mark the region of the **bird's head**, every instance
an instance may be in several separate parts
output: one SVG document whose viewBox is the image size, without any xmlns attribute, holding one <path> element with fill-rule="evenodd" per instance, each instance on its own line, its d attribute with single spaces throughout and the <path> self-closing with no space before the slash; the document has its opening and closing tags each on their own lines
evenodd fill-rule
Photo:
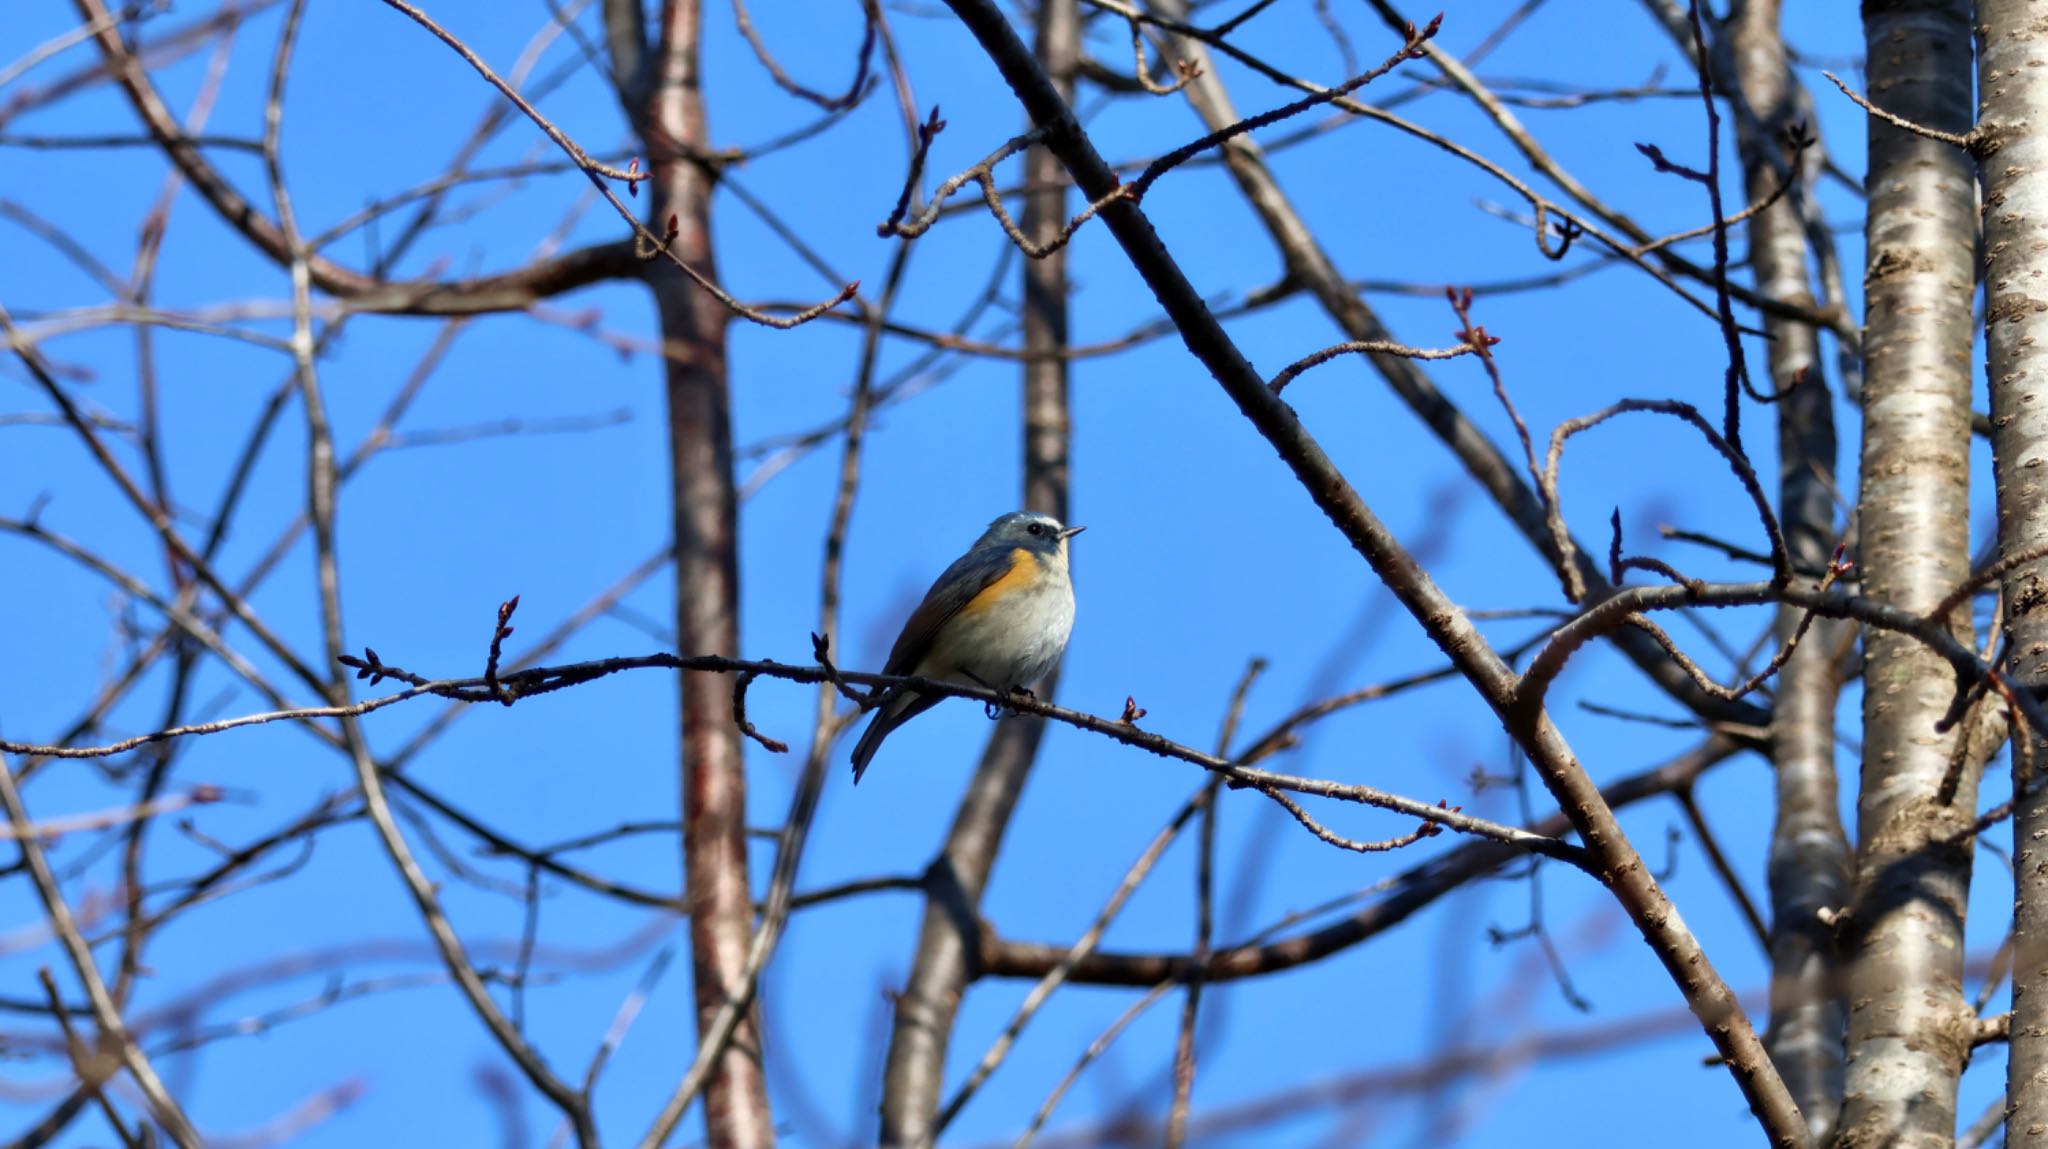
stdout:
<svg viewBox="0 0 2048 1149">
<path fill-rule="evenodd" d="M 1065 557 L 1068 540 L 1085 530 L 1082 526 L 1066 527 L 1049 515 L 1027 511 L 1016 511 L 993 520 L 976 546 L 995 545 L 1023 548 L 1049 556 Z"/>
</svg>

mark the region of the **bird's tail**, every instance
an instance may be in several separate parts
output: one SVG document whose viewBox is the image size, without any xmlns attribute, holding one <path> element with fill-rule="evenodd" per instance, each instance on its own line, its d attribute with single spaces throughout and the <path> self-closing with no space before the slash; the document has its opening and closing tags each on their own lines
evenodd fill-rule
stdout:
<svg viewBox="0 0 2048 1149">
<path fill-rule="evenodd" d="M 875 753 L 886 736 L 909 719 L 936 703 L 937 698 L 928 698 L 912 692 L 907 692 L 879 707 L 853 750 L 852 759 L 855 785 L 859 783 Z"/>
</svg>

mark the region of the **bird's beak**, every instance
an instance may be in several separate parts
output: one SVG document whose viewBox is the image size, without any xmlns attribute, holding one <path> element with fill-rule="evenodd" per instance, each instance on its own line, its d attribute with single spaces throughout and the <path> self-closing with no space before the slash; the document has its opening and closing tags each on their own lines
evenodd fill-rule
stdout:
<svg viewBox="0 0 2048 1149">
<path fill-rule="evenodd" d="M 1088 529 L 1084 526 L 1074 526 L 1066 528 L 1059 533 L 1059 537 L 1062 542 Z"/>
</svg>

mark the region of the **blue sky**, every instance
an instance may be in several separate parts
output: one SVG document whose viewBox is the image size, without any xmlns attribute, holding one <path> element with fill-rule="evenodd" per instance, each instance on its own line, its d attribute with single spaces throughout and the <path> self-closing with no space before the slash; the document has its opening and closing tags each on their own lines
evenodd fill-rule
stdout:
<svg viewBox="0 0 2048 1149">
<path fill-rule="evenodd" d="M 1244 713 L 1255 732 L 1312 697 L 1434 666 L 1438 656 L 1175 338 L 1075 364 L 1073 497 L 1079 613 L 1060 700 L 1112 715 L 1133 695 L 1156 732 L 1207 746 L 1248 659 L 1269 660 Z M 516 654 L 664 544 L 667 468 L 658 363 L 587 333 L 646 341 L 654 324 L 644 291 L 614 284 L 556 300 L 545 317 L 487 316 L 457 333 L 401 432 L 605 417 L 600 428 L 389 450 L 348 483 L 339 516 L 348 641 L 430 675 L 475 673 L 498 601 L 522 595 Z M 1680 1005 L 1664 973 L 1595 883 L 1548 867 L 1540 878 L 1546 918 L 1591 1014 L 1567 1005 L 1532 943 L 1489 944 L 1529 915 L 1527 881 L 1475 885 L 1375 941 L 1305 969 L 1209 991 L 1197 1117 L 1454 1049 L 1635 1023 Z M 209 1133 L 257 1132 L 344 1081 L 362 1092 L 296 1144 L 478 1143 L 496 1136 L 489 1084 L 513 1071 L 453 991 L 438 985 L 383 991 L 165 1063 L 168 1080 Z M 1204 1145 L 1618 1144 L 1654 1122 L 1663 1144 L 1722 1145 L 1753 1134 L 1739 1095 L 1694 1028 L 1676 1023 L 1662 1037 L 1469 1079 L 1431 1097 L 1399 1091 L 1202 1141 Z M 848 544 L 841 664 L 874 669 L 922 588 L 995 515 L 1019 503 L 1016 366 L 974 359 L 877 415 Z M 444 46 L 382 5 L 312 4 L 285 106 L 284 165 L 309 232 L 435 175 L 496 96 Z M 415 779 L 530 844 L 677 816 L 674 681 L 650 671 L 463 717 L 410 767 Z M 293 874 L 191 912 L 151 945 L 139 1013 L 266 962 L 303 969 L 208 1001 L 203 1023 L 229 1023 L 363 981 L 433 972 L 423 929 L 366 825 L 328 830 Z M 1272 156 L 1275 174 L 1348 276 L 1431 284 L 1481 283 L 1550 271 L 1525 228 L 1485 209 L 1511 197 L 1481 172 L 1388 129 L 1355 122 Z M 799 913 L 763 989 L 775 1095 L 790 1145 L 842 1145 L 870 1137 L 888 992 L 904 977 L 921 907 L 913 894 L 889 893 Z M 874 234 L 899 190 L 906 159 L 899 116 L 885 88 L 816 140 L 738 167 L 714 208 L 721 278 L 740 299 L 811 301 L 855 277 L 875 291 L 896 243 Z M 1338 360 L 1295 381 L 1288 397 L 1360 491 L 1458 602 L 1477 610 L 1561 605 L 1542 563 L 1360 360 Z M 1520 408 L 1537 431 L 1627 395 L 1719 404 L 1718 331 L 1640 273 L 1607 268 L 1548 292 L 1481 296 L 1476 307 Z M 1056 727 L 1021 804 L 985 908 L 1005 936 L 1063 944 L 1078 937 L 1132 859 L 1201 780 L 1191 769 Z M 58 735 L 127 654 L 123 620 L 156 620 L 41 545 L 0 535 L 0 733 L 21 740 Z M 956 702 L 895 734 L 858 791 L 835 766 L 798 885 L 920 872 L 936 849 L 987 728 L 978 708 Z M 1618 505 L 1632 545 L 1713 577 L 1741 569 L 1655 540 L 1661 522 L 1754 541 L 1740 488 L 1678 424 L 1639 418 L 1573 441 L 1562 496 L 1580 537 L 1598 539 Z M 1453 682 L 1335 716 L 1278 766 L 1515 818 L 1511 792 L 1470 793 L 1467 774 L 1511 768 L 1503 733 L 1473 693 Z M 676 925 L 546 882 L 529 1029 L 552 1063 L 573 1078 Z M 839 450 L 836 441 L 767 477 L 742 507 L 743 654 L 804 661 Z M 156 336 L 173 496 L 198 532 L 286 358 L 239 342 L 167 331 Z M 1334 852 L 1254 793 L 1224 794 L 1219 855 L 1225 943 L 1456 846 L 1447 836 L 1392 855 Z M 1521 114 L 1563 165 L 1656 233 L 1707 221 L 1700 189 L 1650 172 L 1634 142 L 1701 163 L 1705 136 L 1697 100 L 1666 99 Z M 743 482 L 773 454 L 755 448 L 839 417 L 856 368 L 857 329 L 821 321 L 788 333 L 733 326 L 734 419 Z M 46 217 L 123 274 L 166 167 L 151 150 L 53 151 L 0 149 L 0 196 Z M 175 778 L 228 786 L 236 799 L 191 815 L 205 836 L 239 844 L 352 784 L 346 763 L 303 732 L 272 725 L 182 747 Z M 40 520 L 161 586 L 163 561 L 148 532 L 66 431 L 0 425 L 0 516 L 46 501 Z M 1549 4 L 1480 68 L 1484 75 L 1614 88 L 1688 74 L 1661 31 L 1632 3 Z M 571 245 L 617 237 L 622 227 L 572 173 L 462 191 L 467 219 L 429 233 L 399 273 L 444 275 L 517 265 L 571 213 Z M 943 112 L 928 187 L 1018 131 L 1018 107 L 970 38 L 942 12 L 891 11 L 920 106 Z M 1144 207 L 1196 285 L 1226 301 L 1277 279 L 1279 259 L 1218 168 L 1189 165 L 1154 187 Z M 948 1145 L 1008 1144 L 1079 1052 L 1136 994 L 1078 986 L 1060 992 L 947 1135 Z M 156 293 L 164 307 L 275 306 L 289 281 L 186 192 L 176 197 Z M 1617 657 L 1597 650 L 1575 662 L 1553 700 L 1571 742 L 1598 779 L 1633 772 L 1689 745 L 1696 735 L 1590 715 L 1578 700 L 1674 715 Z M 637 1139 L 691 1055 L 687 964 L 660 980 L 598 1089 L 606 1139 Z M 360 441 L 443 326 L 430 319 L 358 318 L 320 369 L 344 450 Z M 1006 242 L 985 212 L 966 211 L 916 242 L 899 314 L 925 328 L 947 328 L 980 292 Z M 1063 1103 L 1048 1131 L 1163 1109 L 1177 998 L 1134 1025 Z M 715 3 L 705 60 L 714 140 L 743 149 L 810 122 L 814 110 L 776 90 Z M 861 27 L 855 3 L 758 3 L 751 13 L 789 71 L 817 89 L 845 85 Z M 449 912 L 484 964 L 509 964 L 521 933 L 520 870 L 438 820 L 433 837 L 511 894 L 447 878 Z M 1157 308 L 1104 230 L 1091 224 L 1073 242 L 1074 341 L 1110 340 L 1155 317 Z M 1754 998 L 1768 969 L 1689 834 L 1677 845 L 1670 891 L 1730 983 Z M 239 578 L 292 520 L 303 499 L 303 431 L 295 405 L 263 460 L 220 567 Z M 0 302 L 32 322 L 107 296 L 48 244 L 0 220 Z M 1193 840 L 1177 844 L 1108 935 L 1109 949 L 1186 949 L 1193 938 Z M 1770 777 L 1748 757 L 1719 768 L 1700 793 L 1751 892 L 1761 899 Z M 138 405 L 134 338 L 103 327 L 47 341 L 83 401 L 127 419 Z M 1172 97 L 1082 106 L 1106 155 L 1146 158 L 1201 133 L 1193 113 Z M 672 592 L 664 571 L 567 642 L 556 661 L 661 650 Z M 1345 67 L 1303 0 L 1285 0 L 1242 30 L 1243 45 L 1327 83 Z M 255 136 L 279 20 L 273 9 L 244 23 L 210 131 Z M 1245 352 L 1268 373 L 1342 336 L 1310 302 L 1298 299 L 1229 323 Z M 11 1050 L 35 1020 L 0 1014 L 0 1127 L 22 1127 L 52 1105 L 62 1063 Z M 0 882 L 0 996 L 28 997 L 57 950 L 33 943 L 38 911 L 20 879 Z M 549 17 L 523 1 L 429 9 L 503 70 Z M 318 648 L 311 553 L 301 541 L 251 602 L 308 657 Z M 0 124 L 6 134 L 130 133 L 138 122 L 114 91 L 98 86 Z M 615 102 L 584 68 L 540 104 L 593 153 L 625 140 Z M 674 837 L 650 834 L 581 855 L 591 868 L 655 890 L 680 884 Z M 1029 987 L 984 981 L 961 1011 L 949 1081 L 965 1076 Z M 1473 107 L 1439 92 L 1403 111 L 1522 174 L 1527 167 Z M 1854 66 L 1861 30 L 1839 6 L 1794 5 L 1792 38 L 1820 64 Z M 26 789 L 38 818 L 122 802 L 94 769 L 47 768 Z M 1442 347 L 1458 324 L 1439 296 L 1371 296 L 1403 340 Z M 760 682 L 749 711 L 764 733 L 802 744 L 815 700 L 806 688 Z M 1460 359 L 1430 373 L 1498 443 L 1514 441 L 1478 364 Z M 1831 153 L 1849 173 L 1862 171 L 1861 115 L 1807 67 Z M 55 846 L 74 903 L 105 902 L 116 870 L 79 834 Z M 749 748 L 753 822 L 780 822 L 797 764 Z M 0 64 L 74 25 L 68 5 L 34 3 L 0 29 Z M 264 705 L 214 664 L 199 672 L 189 714 L 220 717 Z M 149 873 L 168 880 L 206 865 L 205 846 L 159 822 Z M 1514 6 L 1471 2 L 1447 10 L 1441 42 L 1467 52 Z M 168 678 L 159 670 L 113 713 L 109 734 L 157 726 Z M 1681 814 L 1666 801 L 1628 811 L 1623 824 L 1656 863 Z M 440 711 L 417 702 L 368 719 L 372 746 L 388 754 Z M 2003 927 L 2005 877 L 1987 857 L 1973 903 L 1986 955 Z M 538 131 L 517 122 L 485 148 L 480 166 L 553 157 Z M 832 267 L 827 277 L 792 255 L 736 191 L 769 203 Z M 1832 182 L 1822 188 L 1855 287 L 1861 206 Z M 1395 46 L 1363 5 L 1333 4 L 1366 61 Z M 157 80 L 181 112 L 202 84 L 205 53 L 164 67 Z M 45 411 L 47 403 L 11 362 L 0 374 L 0 412 Z M 1326 809 L 1340 832 L 1383 838 L 1411 825 L 1371 811 Z M 0 105 L 88 62 L 79 47 L 0 89 Z M 2002 1052 L 1991 1046 L 1965 1082 L 1964 1113 L 1995 1096 Z M 1225 63 L 1241 112 L 1293 98 Z M 255 157 L 219 151 L 221 169 L 267 208 Z M 1108 19 L 1091 27 L 1091 51 L 1127 68 L 1128 36 Z M 329 254 L 360 267 L 396 229 L 341 239 Z M 1774 474 L 1768 409 L 1746 418 L 1760 471 Z M 524 1145 L 548 1141 L 552 1111 L 526 1099 Z M 1763 616 L 1726 613 L 1709 621 L 1742 646 Z M 1853 483 L 1857 414 L 1841 406 L 1844 484 Z M 1384 97 L 1429 74 L 1414 62 L 1367 92 Z M 1505 645 L 1540 625 L 1523 618 L 1484 624 Z M 63 1143 L 104 1144 L 107 1131 L 87 1116 Z M 890 342 L 884 373 L 912 364 L 918 344 Z M 558 37 L 536 75 L 576 59 Z"/>
</svg>

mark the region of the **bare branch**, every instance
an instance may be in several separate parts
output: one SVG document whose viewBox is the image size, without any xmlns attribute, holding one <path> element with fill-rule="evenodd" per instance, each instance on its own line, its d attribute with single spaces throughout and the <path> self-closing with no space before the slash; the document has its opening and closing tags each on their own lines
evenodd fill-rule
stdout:
<svg viewBox="0 0 2048 1149">
<path fill-rule="evenodd" d="M 1188 821 L 1214 797 L 1216 790 L 1205 782 L 1182 806 L 1139 855 L 1081 937 L 1068 950 L 1064 958 L 1035 984 L 998 1036 L 940 1112 L 932 1129 L 932 1138 L 944 1130 L 1000 1064 L 1023 1029 L 1053 993 L 1066 981 L 1073 969 L 1095 949 L 1105 931 Z"/>
<path fill-rule="evenodd" d="M 0 810 L 4 810 L 15 841 L 47 918 L 91 1004 L 94 1019 L 106 1041 L 129 1072 L 146 1101 L 154 1119 L 181 1149 L 202 1149 L 199 1134 L 168 1090 L 124 1023 L 51 870 L 9 766 L 0 759 Z"/>
<path fill-rule="evenodd" d="M 1275 940 L 1271 936 L 1311 915 L 1291 915 L 1278 925 L 1255 932 L 1247 942 L 1221 948 L 1199 964 L 1192 955 L 1096 952 L 1070 972 L 1072 981 L 1143 987 L 1186 980 L 1222 981 L 1259 976 L 1322 960 L 1381 934 L 1448 893 L 1504 868 L 1523 854 L 1496 841 L 1472 841 L 1367 887 L 1360 896 L 1343 899 L 1343 905 L 1373 895 L 1384 895 L 1348 916 L 1312 931 Z M 1692 750 L 1658 766 L 1609 784 L 1602 793 L 1612 807 L 1620 808 L 1688 786 L 1704 772 L 1737 752 L 1735 740 L 1716 735 Z M 1006 939 L 992 929 L 984 931 L 980 967 L 985 977 L 1040 977 L 1063 957 L 1066 948 Z M 1570 824 L 1561 812 L 1526 826 L 1529 833 L 1549 837 L 1566 833 Z"/>
<path fill-rule="evenodd" d="M 1974 131 L 1961 133 L 1946 131 L 1921 124 L 1881 108 L 1859 94 L 1831 71 L 1822 70 L 1822 75 L 1831 82 L 1846 96 L 1869 114 L 1903 130 L 1974 154 L 1980 145 L 1980 138 Z"/>
<path fill-rule="evenodd" d="M 1188 347 L 1285 461 L 1310 496 L 1386 585 L 1496 709 L 1528 752 L 1537 771 L 1588 842 L 1592 861 L 1671 975 L 1731 1067 L 1739 1085 L 1773 1137 L 1797 1141 L 1805 1134 L 1797 1109 L 1736 1001 L 1643 863 L 1561 736 L 1540 709 L 1523 709 L 1512 672 L 1360 498 L 1291 410 L 1270 392 L 1170 257 L 1138 204 L 1124 199 L 1104 209 L 1105 223 L 1183 334 Z M 949 6 L 979 40 L 1035 123 L 1048 132 L 1047 146 L 1065 163 L 1083 194 L 1099 198 L 1113 190 L 1117 179 L 1076 123 L 1066 101 L 989 0 L 948 0 Z"/>
<path fill-rule="evenodd" d="M 1350 354 L 1385 355 L 1418 360 L 1444 360 L 1475 353 L 1476 347 L 1469 343 L 1453 347 L 1437 349 L 1415 348 L 1384 340 L 1371 341 L 1351 341 L 1327 347 L 1295 361 L 1274 376 L 1267 386 L 1277 396 L 1291 381 L 1304 372 L 1341 356 Z"/>
</svg>

